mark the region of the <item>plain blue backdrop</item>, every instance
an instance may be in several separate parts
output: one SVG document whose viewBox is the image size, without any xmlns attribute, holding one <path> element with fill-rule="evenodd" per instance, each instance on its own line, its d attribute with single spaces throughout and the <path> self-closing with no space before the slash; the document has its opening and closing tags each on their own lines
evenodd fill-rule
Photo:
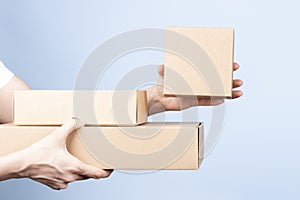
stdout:
<svg viewBox="0 0 300 200">
<path fill-rule="evenodd" d="M 138 0 L 114 1 L 69 0 L 33 1 L 0 0 L 0 58 L 13 71 L 35 89 L 72 89 L 80 66 L 92 50 L 106 40 L 119 33 L 145 27 L 164 28 L 169 25 L 188 26 L 234 27 L 236 31 L 235 50 L 235 60 L 241 64 L 241 69 L 234 75 L 243 79 L 245 83 L 243 87 L 245 95 L 239 100 L 226 102 L 226 118 L 222 137 L 212 153 L 206 158 L 199 171 L 165 171 L 136 174 L 115 171 L 109 179 L 97 181 L 92 180 L 71 184 L 67 190 L 58 192 L 29 180 L 8 180 L 0 183 L 0 200 L 23 199 L 39 200 L 62 199 L 190 199 L 236 200 L 243 199 L 298 199 L 300 195 L 299 185 L 300 175 L 300 137 L 299 132 L 300 106 L 299 81 L 300 65 L 299 61 L 300 31 L 299 25 L 300 13 L 300 4 L 298 0 L 275 1 L 268 0 L 264 1 L 258 0 L 247 1 L 233 0 L 190 0 L 180 1 L 168 0 L 162 1 L 156 0 L 148 1 Z M 140 56 L 133 56 L 129 59 L 120 60 L 119 64 L 130 67 L 141 63 L 163 63 L 163 57 L 157 53 L 145 53 Z M 199 108 L 199 121 L 209 114 L 209 108 Z M 112 72 L 106 79 L 117 80 L 118 76 Z M 111 87 L 110 82 L 106 80 L 107 88 Z M 176 114 L 168 117 L 177 118 Z"/>
</svg>

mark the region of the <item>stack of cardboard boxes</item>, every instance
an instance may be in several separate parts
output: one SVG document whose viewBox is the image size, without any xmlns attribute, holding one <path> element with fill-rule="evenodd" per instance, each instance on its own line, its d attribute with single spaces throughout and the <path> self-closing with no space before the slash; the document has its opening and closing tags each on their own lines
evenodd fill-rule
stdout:
<svg viewBox="0 0 300 200">
<path fill-rule="evenodd" d="M 59 126 L 67 120 L 75 117 L 84 122 L 85 126 L 77 130 L 68 138 L 67 145 L 69 152 L 84 162 L 105 169 L 198 169 L 201 163 L 203 155 L 203 123 L 194 122 L 188 123 L 147 123 L 148 112 L 147 97 L 147 91 L 45 91 L 31 90 L 33 91 L 16 91 L 14 102 L 14 124 L 5 124 L 0 126 L 0 156 L 9 154 L 25 148 L 50 134 Z M 221 97 L 230 98 L 232 86 L 233 33 L 233 29 L 190 28 L 170 27 L 166 30 L 185 36 L 201 47 L 209 58 L 195 65 L 170 53 L 165 53 L 164 95 L 192 95 L 200 97 Z M 220 81 L 222 87 L 215 87 L 216 81 L 206 80 L 201 72 L 206 63 L 212 64 L 214 71 L 208 71 L 207 76 Z M 166 47 L 171 46 L 172 36 L 167 33 L 166 40 Z M 181 75 L 181 78 L 177 78 L 174 72 Z"/>
</svg>

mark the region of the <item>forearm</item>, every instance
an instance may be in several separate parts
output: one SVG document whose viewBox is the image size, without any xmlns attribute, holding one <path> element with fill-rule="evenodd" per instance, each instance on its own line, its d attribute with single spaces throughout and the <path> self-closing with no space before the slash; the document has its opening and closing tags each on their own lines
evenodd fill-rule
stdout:
<svg viewBox="0 0 300 200">
<path fill-rule="evenodd" d="M 22 169 L 23 164 L 22 159 L 22 152 L 17 152 L 5 156 L 1 156 L 0 159 L 0 181 L 9 179 L 14 178 L 19 178 L 22 176 L 20 176 Z"/>
<path fill-rule="evenodd" d="M 13 119 L 13 107 L 14 91 L 17 90 L 26 90 L 30 89 L 30 87 L 18 77 L 14 76 L 10 81 L 4 88 L 0 90 L 0 123 L 11 123 Z"/>
</svg>

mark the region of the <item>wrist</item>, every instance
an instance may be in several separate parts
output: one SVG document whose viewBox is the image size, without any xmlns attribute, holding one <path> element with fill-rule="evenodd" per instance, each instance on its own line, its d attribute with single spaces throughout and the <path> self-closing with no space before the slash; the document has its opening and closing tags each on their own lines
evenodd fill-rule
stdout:
<svg viewBox="0 0 300 200">
<path fill-rule="evenodd" d="M 26 167 L 24 160 L 24 156 L 22 152 L 23 151 L 19 151 L 2 157 L 0 157 L 0 164 L 1 168 L 0 173 L 0 180 L 4 180 L 12 178 L 23 178 L 22 173 Z"/>
</svg>

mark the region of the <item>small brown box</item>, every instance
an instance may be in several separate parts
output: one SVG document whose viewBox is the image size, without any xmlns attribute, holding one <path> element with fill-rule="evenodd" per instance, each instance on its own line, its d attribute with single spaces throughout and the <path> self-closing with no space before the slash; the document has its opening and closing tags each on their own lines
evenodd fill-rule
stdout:
<svg viewBox="0 0 300 200">
<path fill-rule="evenodd" d="M 217 97 L 232 98 L 232 86 L 234 46 L 234 30 L 231 28 L 207 28 L 185 27 L 167 27 L 166 36 L 165 68 L 164 73 L 164 94 L 173 96 L 176 95 L 187 95 L 207 97 Z"/>
</svg>

